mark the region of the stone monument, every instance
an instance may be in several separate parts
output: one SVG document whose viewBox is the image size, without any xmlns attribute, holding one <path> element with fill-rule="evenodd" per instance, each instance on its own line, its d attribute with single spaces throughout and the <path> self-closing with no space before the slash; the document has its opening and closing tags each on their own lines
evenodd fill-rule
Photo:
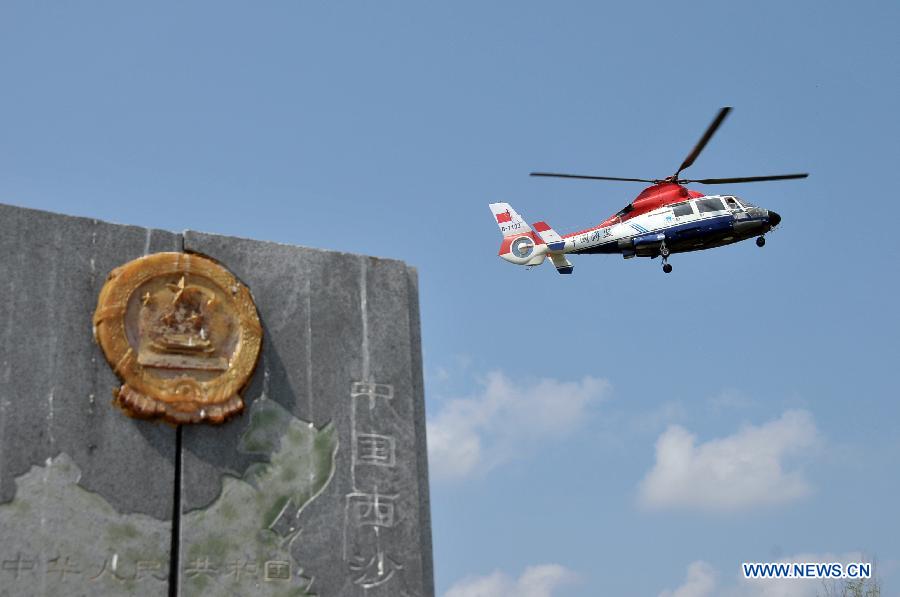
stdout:
<svg viewBox="0 0 900 597">
<path fill-rule="evenodd" d="M 323 597 L 433 597 L 433 586 L 417 283 L 415 271 L 399 261 L 185 231 L 179 234 L 0 205 L 0 537 L 0 595 L 315 595 Z M 191 408 L 144 401 L 154 392 L 123 375 L 123 366 L 95 341 L 95 328 L 103 344 L 103 317 L 95 318 L 99 296 L 111 272 L 133 260 L 159 253 L 185 253 L 184 262 L 207 259 L 228 271 L 253 297 L 261 332 L 255 368 L 237 395 L 232 385 L 210 382 L 232 362 L 233 347 L 216 349 L 215 337 L 225 337 L 226 323 L 199 324 L 200 317 L 216 318 L 216 288 L 174 270 L 122 305 L 135 313 L 123 350 L 135 350 L 134 361 L 157 371 L 200 371 L 192 382 L 168 385 L 188 395 Z M 204 384 L 223 388 L 216 411 L 191 393 Z M 150 329 L 156 336 L 138 340 L 134 329 Z"/>
</svg>

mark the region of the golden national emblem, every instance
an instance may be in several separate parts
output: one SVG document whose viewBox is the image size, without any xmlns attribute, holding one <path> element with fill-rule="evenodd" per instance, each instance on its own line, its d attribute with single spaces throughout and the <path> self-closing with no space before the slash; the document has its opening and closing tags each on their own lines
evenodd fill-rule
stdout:
<svg viewBox="0 0 900 597">
<path fill-rule="evenodd" d="M 175 424 L 206 422 L 221 423 L 244 410 L 240 393 L 252 375 L 261 347 L 262 329 L 251 293 L 234 275 L 213 260 L 194 254 L 167 252 L 141 257 L 113 270 L 101 291 L 93 320 L 95 337 L 111 367 L 124 383 L 114 394 L 116 404 L 131 416 L 141 418 L 160 418 Z"/>
</svg>

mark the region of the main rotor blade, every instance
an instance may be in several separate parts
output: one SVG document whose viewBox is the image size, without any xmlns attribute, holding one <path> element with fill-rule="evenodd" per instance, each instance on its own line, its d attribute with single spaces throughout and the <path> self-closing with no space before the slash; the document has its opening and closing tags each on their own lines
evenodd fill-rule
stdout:
<svg viewBox="0 0 900 597">
<path fill-rule="evenodd" d="M 713 135 L 722 123 L 731 110 L 731 107 L 723 107 L 703 135 L 691 152 L 683 162 L 674 176 L 676 180 L 681 172 L 693 164 L 695 160 L 703 150 Z"/>
<path fill-rule="evenodd" d="M 722 178 L 699 179 L 693 180 L 680 180 L 679 183 L 721 184 L 741 183 L 779 180 L 800 179 L 808 177 L 808 173 L 796 173 L 792 174 L 765 176 Z"/>
<path fill-rule="evenodd" d="M 649 179 L 627 178 L 583 175 L 565 174 L 558 173 L 532 172 L 529 176 L 567 178 L 576 179 L 601 180 L 620 181 L 642 182 L 655 183 L 660 182 L 657 180 Z"/>
</svg>

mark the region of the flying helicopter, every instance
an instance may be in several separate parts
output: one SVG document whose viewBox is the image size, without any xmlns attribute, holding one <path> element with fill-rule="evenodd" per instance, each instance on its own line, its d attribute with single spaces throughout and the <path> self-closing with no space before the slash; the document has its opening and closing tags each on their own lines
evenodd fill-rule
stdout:
<svg viewBox="0 0 900 597">
<path fill-rule="evenodd" d="M 686 188 L 685 184 L 717 185 L 806 178 L 808 173 L 742 177 L 694 179 L 681 179 L 681 173 L 692 165 L 730 112 L 732 107 L 723 107 L 675 173 L 663 179 L 630 178 L 538 172 L 532 172 L 530 176 L 652 183 L 625 207 L 596 226 L 561 236 L 543 221 L 530 225 L 507 203 L 501 202 L 489 204 L 503 237 L 499 257 L 516 265 L 538 266 L 548 257 L 560 274 L 571 274 L 574 267 L 564 255 L 569 254 L 620 254 L 626 259 L 637 257 L 662 257 L 662 270 L 670 274 L 673 266 L 667 261 L 671 254 L 715 248 L 756 237 L 756 246 L 763 247 L 766 241 L 765 234 L 781 223 L 781 216 L 773 211 L 758 207 L 737 196 L 722 194 L 706 194 Z"/>
</svg>

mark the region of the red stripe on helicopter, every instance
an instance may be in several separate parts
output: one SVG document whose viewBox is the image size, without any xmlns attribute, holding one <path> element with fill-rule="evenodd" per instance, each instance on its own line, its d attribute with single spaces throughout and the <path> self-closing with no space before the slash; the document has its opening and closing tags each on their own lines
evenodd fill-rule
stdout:
<svg viewBox="0 0 900 597">
<path fill-rule="evenodd" d="M 630 205 L 632 209 L 622 216 L 613 215 L 594 227 L 563 235 L 563 238 L 570 238 L 609 226 L 619 222 L 623 222 L 656 209 L 665 205 L 677 203 L 693 198 L 704 197 L 703 193 L 691 190 L 674 183 L 665 182 L 648 187 L 641 192 Z"/>
</svg>

